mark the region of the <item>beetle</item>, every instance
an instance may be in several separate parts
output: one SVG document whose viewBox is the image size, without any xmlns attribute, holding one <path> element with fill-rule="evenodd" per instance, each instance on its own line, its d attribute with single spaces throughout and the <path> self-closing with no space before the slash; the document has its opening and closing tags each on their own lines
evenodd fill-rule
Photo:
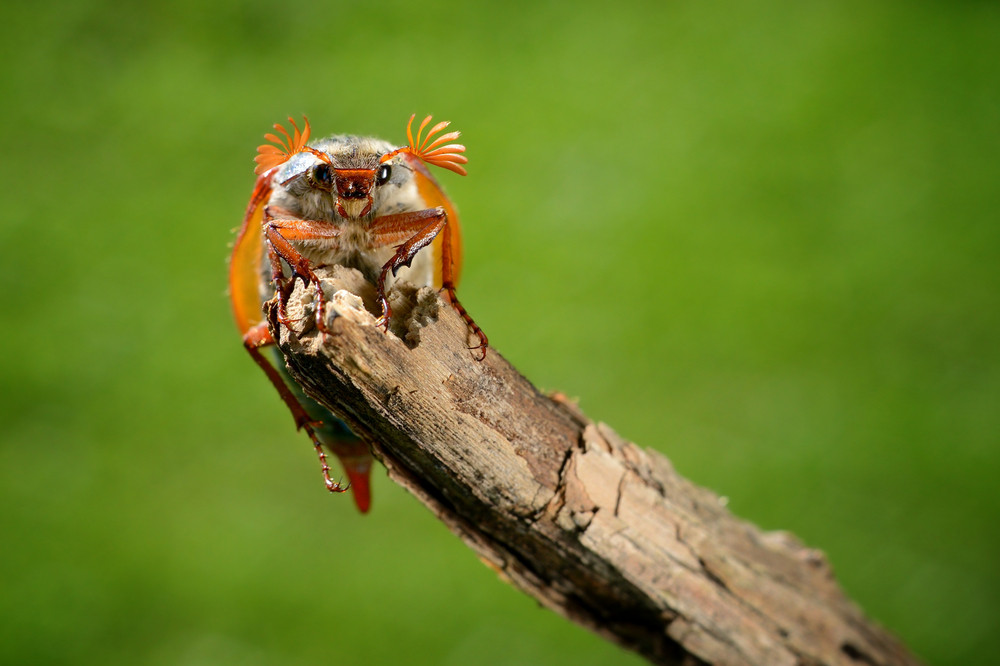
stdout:
<svg viewBox="0 0 1000 666">
<path fill-rule="evenodd" d="M 375 138 L 338 134 L 309 144 L 310 126 L 306 117 L 301 130 L 291 117 L 292 134 L 279 123 L 257 150 L 256 180 L 229 262 L 229 289 L 233 311 L 247 351 L 270 380 L 293 415 L 297 428 L 306 430 L 318 454 L 326 489 L 339 494 L 351 488 L 357 508 L 363 513 L 369 511 L 372 458 L 368 444 L 355 435 L 343 421 L 306 395 L 288 374 L 262 311 L 262 303 L 277 298 L 279 320 L 287 322 L 285 303 L 297 278 L 316 289 L 316 327 L 326 333 L 323 317 L 324 296 L 314 268 L 337 264 L 357 269 L 376 287 L 376 297 L 381 313 L 376 325 L 388 332 L 392 312 L 386 294 L 396 279 L 440 289 L 479 341 L 473 348 L 485 358 L 488 339 L 457 299 L 456 290 L 462 262 L 461 234 L 456 210 L 428 169 L 431 164 L 466 176 L 465 145 L 450 143 L 461 133 L 453 131 L 440 134 L 450 123 L 438 122 L 423 135 L 432 118 L 427 115 L 413 135 L 414 114 L 407 125 L 408 145 L 399 147 Z M 348 478 L 348 485 L 332 479 L 324 448 L 338 457 Z M 264 348 L 272 348 L 272 361 L 263 354 Z"/>
</svg>

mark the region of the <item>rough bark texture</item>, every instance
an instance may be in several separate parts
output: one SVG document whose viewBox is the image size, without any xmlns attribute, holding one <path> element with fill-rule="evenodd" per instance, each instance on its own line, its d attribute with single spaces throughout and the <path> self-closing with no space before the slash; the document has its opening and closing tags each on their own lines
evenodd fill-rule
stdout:
<svg viewBox="0 0 1000 666">
<path fill-rule="evenodd" d="M 343 417 L 357 433 L 369 440 L 391 477 L 415 495 L 501 575 L 548 607 L 659 664 L 917 664 L 900 642 L 867 618 L 841 591 L 823 554 L 783 532 L 765 532 L 731 515 L 716 495 L 680 477 L 663 455 L 622 440 L 606 425 L 593 423 L 570 402 L 541 394 L 492 348 L 481 363 L 467 347 L 471 339 L 461 318 L 431 290 L 397 289 L 393 295 L 393 336 L 375 328 L 371 309 L 373 289 L 355 272 L 336 267 L 324 276 L 326 336 L 315 330 L 312 291 L 297 289 L 287 305 L 294 332 L 277 324 L 273 302 L 269 307 L 272 326 L 292 373 L 311 395 Z"/>
</svg>

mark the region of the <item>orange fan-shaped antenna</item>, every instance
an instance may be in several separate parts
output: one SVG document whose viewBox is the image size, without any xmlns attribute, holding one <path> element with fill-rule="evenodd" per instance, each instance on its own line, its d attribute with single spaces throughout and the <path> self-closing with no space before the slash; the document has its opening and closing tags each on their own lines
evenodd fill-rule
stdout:
<svg viewBox="0 0 1000 666">
<path fill-rule="evenodd" d="M 303 115 L 304 124 L 301 132 L 292 117 L 287 118 L 295 130 L 291 136 L 281 124 L 275 123 L 274 128 L 283 135 L 284 139 L 274 134 L 269 133 L 265 134 L 265 139 L 277 145 L 263 144 L 257 148 L 258 155 L 254 158 L 257 165 L 253 173 L 259 175 L 272 168 L 279 166 L 296 154 L 306 149 L 306 144 L 310 135 L 310 127 L 308 119 Z"/>
<path fill-rule="evenodd" d="M 407 128 L 407 135 L 409 142 L 409 146 L 406 150 L 425 162 L 450 170 L 461 175 L 466 175 L 467 171 L 461 166 L 469 161 L 462 153 L 467 149 L 464 145 L 455 143 L 442 145 L 459 137 L 461 132 L 456 131 L 445 133 L 433 139 L 434 135 L 446 128 L 450 123 L 446 121 L 438 123 L 432 127 L 424 138 L 423 132 L 433 117 L 429 115 L 420 123 L 415 141 L 412 132 L 412 124 L 416 114 L 410 116 Z"/>
</svg>

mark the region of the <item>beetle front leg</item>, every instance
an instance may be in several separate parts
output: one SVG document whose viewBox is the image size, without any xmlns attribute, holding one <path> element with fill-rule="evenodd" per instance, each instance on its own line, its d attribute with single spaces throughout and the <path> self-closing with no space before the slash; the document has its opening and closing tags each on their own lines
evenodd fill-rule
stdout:
<svg viewBox="0 0 1000 666">
<path fill-rule="evenodd" d="M 400 267 L 409 266 L 417 253 L 435 240 L 439 233 L 444 233 L 441 258 L 442 287 L 445 291 L 452 306 L 456 310 L 479 341 L 478 345 L 469 349 L 482 351 L 479 361 L 485 358 L 488 339 L 459 301 L 456 294 L 451 241 L 451 228 L 448 224 L 447 214 L 443 206 L 431 209 L 383 216 L 375 219 L 371 228 L 374 243 L 379 246 L 398 244 L 394 256 L 382 267 L 377 284 L 377 296 L 383 312 L 376 323 L 387 332 L 392 313 L 386 294 L 385 282 L 390 271 L 395 278 Z"/>
<path fill-rule="evenodd" d="M 392 314 L 391 307 L 387 299 L 385 282 L 390 271 L 395 278 L 400 267 L 409 267 L 417 252 L 433 242 L 436 237 L 447 224 L 447 215 L 443 207 L 383 216 L 374 220 L 371 229 L 374 243 L 378 246 L 392 245 L 399 241 L 404 241 L 396 246 L 396 252 L 382 268 L 377 283 L 377 297 L 383 313 L 375 324 L 387 332 Z"/>
<path fill-rule="evenodd" d="M 325 241 L 334 247 L 341 232 L 339 228 L 329 223 L 309 220 L 279 219 L 270 219 L 267 215 L 264 224 L 264 233 L 268 248 L 268 253 L 279 300 L 279 317 L 284 325 L 288 324 L 285 301 L 290 294 L 296 274 L 314 286 L 317 303 L 316 316 L 316 326 L 324 335 L 327 331 L 324 319 L 324 311 L 325 299 L 320 281 L 314 272 L 308 259 L 295 248 L 291 241 Z M 291 279 L 285 282 L 281 260 L 287 262 L 292 271 Z"/>
</svg>

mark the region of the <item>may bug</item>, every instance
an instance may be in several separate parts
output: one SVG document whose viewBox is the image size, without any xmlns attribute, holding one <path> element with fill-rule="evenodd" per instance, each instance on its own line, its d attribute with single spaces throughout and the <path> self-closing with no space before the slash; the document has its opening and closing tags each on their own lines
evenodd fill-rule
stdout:
<svg viewBox="0 0 1000 666">
<path fill-rule="evenodd" d="M 266 134 L 267 143 L 258 148 L 255 186 L 231 255 L 229 274 L 230 297 L 245 348 L 267 375 L 291 411 L 298 428 L 306 430 L 320 458 L 325 486 L 332 492 L 343 492 L 352 487 L 357 508 L 365 513 L 370 505 L 371 450 L 339 419 L 307 396 L 288 375 L 276 349 L 272 363 L 260 350 L 275 343 L 262 314 L 262 302 L 277 297 L 280 317 L 285 317 L 284 305 L 297 277 L 316 288 L 317 327 L 326 330 L 322 318 L 324 297 L 313 268 L 340 264 L 361 271 L 374 286 L 381 314 L 377 324 L 387 331 L 392 314 L 386 292 L 397 277 L 417 286 L 431 286 L 441 289 L 478 339 L 477 349 L 484 358 L 488 339 L 457 300 L 455 289 L 461 267 L 461 234 L 455 209 L 427 168 L 432 164 L 465 176 L 465 146 L 451 142 L 459 136 L 458 131 L 438 135 L 450 123 L 440 122 L 423 134 L 432 117 L 425 118 L 413 137 L 413 115 L 407 127 L 408 145 L 399 147 L 375 138 L 337 135 L 309 143 L 310 128 L 307 118 L 301 131 L 292 119 L 293 134 L 277 123 L 274 127 L 282 136 Z M 331 478 L 324 448 L 339 457 L 350 482 L 345 486 Z"/>
</svg>

